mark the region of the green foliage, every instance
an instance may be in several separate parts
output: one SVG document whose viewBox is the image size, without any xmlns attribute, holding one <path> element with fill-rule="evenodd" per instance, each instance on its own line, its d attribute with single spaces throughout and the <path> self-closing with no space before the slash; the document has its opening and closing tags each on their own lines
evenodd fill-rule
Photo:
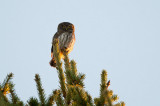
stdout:
<svg viewBox="0 0 160 106">
<path fill-rule="evenodd" d="M 9 84 L 10 92 L 11 96 L 10 94 L 12 102 L 10 103 L 14 104 L 18 104 L 19 106 L 23 106 L 23 102 L 21 101 L 20 100 L 17 95 L 14 88 L 14 85 L 11 81 Z"/>
<path fill-rule="evenodd" d="M 37 87 L 39 97 L 41 105 L 41 106 L 45 106 L 45 95 L 43 87 L 42 89 L 41 79 L 40 81 L 40 77 L 37 73 L 35 76 L 35 79 Z"/>
<path fill-rule="evenodd" d="M 47 101 L 47 106 L 53 106 L 51 105 L 55 104 L 55 102 L 57 98 L 58 94 L 58 90 L 54 90 L 53 92 L 49 97 Z"/>
<path fill-rule="evenodd" d="M 56 43 L 52 45 L 56 45 L 53 47 L 53 53 L 56 61 L 57 67 L 56 66 L 57 70 L 60 84 L 60 88 L 62 92 L 64 99 L 66 96 L 66 91 L 67 93 L 66 88 L 65 78 L 62 66 L 62 62 L 60 60 L 60 52 L 58 48 L 58 40 L 53 41 Z"/>
<path fill-rule="evenodd" d="M 27 102 L 29 106 L 39 106 L 39 103 L 37 98 L 35 98 L 31 97 Z"/>
<path fill-rule="evenodd" d="M 17 95 L 14 88 L 14 84 L 10 81 L 12 79 L 13 75 L 11 72 L 10 75 L 9 73 L 5 79 L 1 85 L 0 83 L 0 105 L 5 106 L 24 106 L 23 102 L 21 101 L 20 100 Z M 8 94 L 10 94 L 11 99 L 10 100 L 5 96 Z"/>
<path fill-rule="evenodd" d="M 9 93 L 9 86 L 8 88 L 10 80 L 13 78 L 13 74 L 11 73 L 7 75 L 1 86 L 1 90 L 4 95 L 7 95 L 5 94 Z"/>
<path fill-rule="evenodd" d="M 92 99 L 92 97 L 84 88 L 84 84 L 85 74 L 79 73 L 78 73 L 76 65 L 76 62 L 73 60 L 70 61 L 67 53 L 65 50 L 63 51 L 64 59 L 64 64 L 65 68 L 63 69 L 62 66 L 62 62 L 60 58 L 60 53 L 58 45 L 58 41 L 56 39 L 53 49 L 53 51 L 57 66 L 56 67 L 59 79 L 60 88 L 59 88 L 55 90 L 50 94 L 48 98 L 47 99 L 43 89 L 40 77 L 37 73 L 35 76 L 35 80 L 37 88 L 39 99 L 32 97 L 28 100 L 25 106 L 52 106 L 56 104 L 58 106 L 125 106 L 125 102 L 120 102 L 116 103 L 118 99 L 118 95 L 113 94 L 113 91 L 108 89 L 110 82 L 107 78 L 107 71 L 105 70 L 102 71 L 101 76 L 100 93 L 99 97 Z M 11 73 L 7 75 L 7 76 L 3 82 L 0 86 L 0 106 L 24 106 L 24 104 L 18 97 L 16 93 L 14 88 L 14 84 L 10 81 L 14 75 Z M 11 98 L 7 98 L 7 94 L 11 95 L 9 96 Z"/>
</svg>

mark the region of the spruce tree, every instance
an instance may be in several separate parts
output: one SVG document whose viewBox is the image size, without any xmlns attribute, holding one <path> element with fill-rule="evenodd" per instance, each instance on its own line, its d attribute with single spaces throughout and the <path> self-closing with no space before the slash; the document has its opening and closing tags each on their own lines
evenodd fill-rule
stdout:
<svg viewBox="0 0 160 106">
<path fill-rule="evenodd" d="M 108 89 L 110 84 L 110 80 L 107 79 L 107 72 L 106 70 L 102 70 L 101 77 L 100 89 L 100 93 L 99 97 L 93 99 L 91 95 L 84 89 L 84 84 L 85 74 L 79 73 L 78 73 L 76 65 L 76 62 L 73 60 L 70 61 L 67 53 L 65 50 L 63 51 L 64 57 L 64 64 L 65 68 L 63 69 L 62 65 L 62 61 L 60 59 L 59 49 L 58 44 L 58 40 L 55 40 L 55 42 L 53 50 L 57 66 L 56 67 L 58 75 L 60 88 L 54 89 L 47 99 L 44 90 L 42 86 L 41 79 L 38 73 L 35 76 L 35 80 L 37 88 L 37 90 L 39 98 L 32 97 L 27 100 L 27 103 L 24 104 L 17 95 L 15 91 L 13 82 L 11 82 L 12 77 L 13 79 L 13 75 L 12 73 L 8 74 L 6 78 L 1 85 L 1 82 L 0 85 L 0 106 L 51 106 L 55 105 L 60 106 L 125 106 L 125 103 L 123 102 L 116 103 L 117 99 L 118 101 L 118 96 L 114 94 L 113 95 L 113 91 Z M 5 95 L 11 95 L 7 98 L 8 96 Z"/>
</svg>

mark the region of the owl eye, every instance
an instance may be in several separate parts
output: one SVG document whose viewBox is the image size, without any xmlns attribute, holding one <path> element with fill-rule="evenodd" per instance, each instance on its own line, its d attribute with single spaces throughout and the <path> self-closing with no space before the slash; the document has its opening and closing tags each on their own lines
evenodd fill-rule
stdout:
<svg viewBox="0 0 160 106">
<path fill-rule="evenodd" d="M 72 25 L 69 25 L 68 28 L 72 28 Z"/>
<path fill-rule="evenodd" d="M 71 26 L 68 26 L 68 28 L 71 28 Z"/>
<path fill-rule="evenodd" d="M 67 27 L 63 26 L 63 30 L 64 29 Z"/>
</svg>

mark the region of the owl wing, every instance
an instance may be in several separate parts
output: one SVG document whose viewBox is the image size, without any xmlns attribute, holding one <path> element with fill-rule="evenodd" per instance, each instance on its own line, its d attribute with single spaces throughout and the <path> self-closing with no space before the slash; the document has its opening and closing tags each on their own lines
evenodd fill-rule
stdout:
<svg viewBox="0 0 160 106">
<path fill-rule="evenodd" d="M 51 50 L 51 57 L 53 57 L 53 48 L 54 44 L 53 46 L 54 42 L 54 39 L 57 39 L 59 35 L 58 33 L 55 33 L 52 39 L 52 43 Z"/>
<path fill-rule="evenodd" d="M 52 44 L 51 51 L 51 57 L 53 57 L 53 46 Z"/>
</svg>

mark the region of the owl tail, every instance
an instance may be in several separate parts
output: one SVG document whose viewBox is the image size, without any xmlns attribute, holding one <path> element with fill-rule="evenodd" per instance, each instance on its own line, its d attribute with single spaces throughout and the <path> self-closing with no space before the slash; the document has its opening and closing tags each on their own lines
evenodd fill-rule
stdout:
<svg viewBox="0 0 160 106">
<path fill-rule="evenodd" d="M 50 62 L 50 66 L 55 67 L 56 67 L 56 62 L 54 58 L 52 58 L 52 60 Z"/>
</svg>

